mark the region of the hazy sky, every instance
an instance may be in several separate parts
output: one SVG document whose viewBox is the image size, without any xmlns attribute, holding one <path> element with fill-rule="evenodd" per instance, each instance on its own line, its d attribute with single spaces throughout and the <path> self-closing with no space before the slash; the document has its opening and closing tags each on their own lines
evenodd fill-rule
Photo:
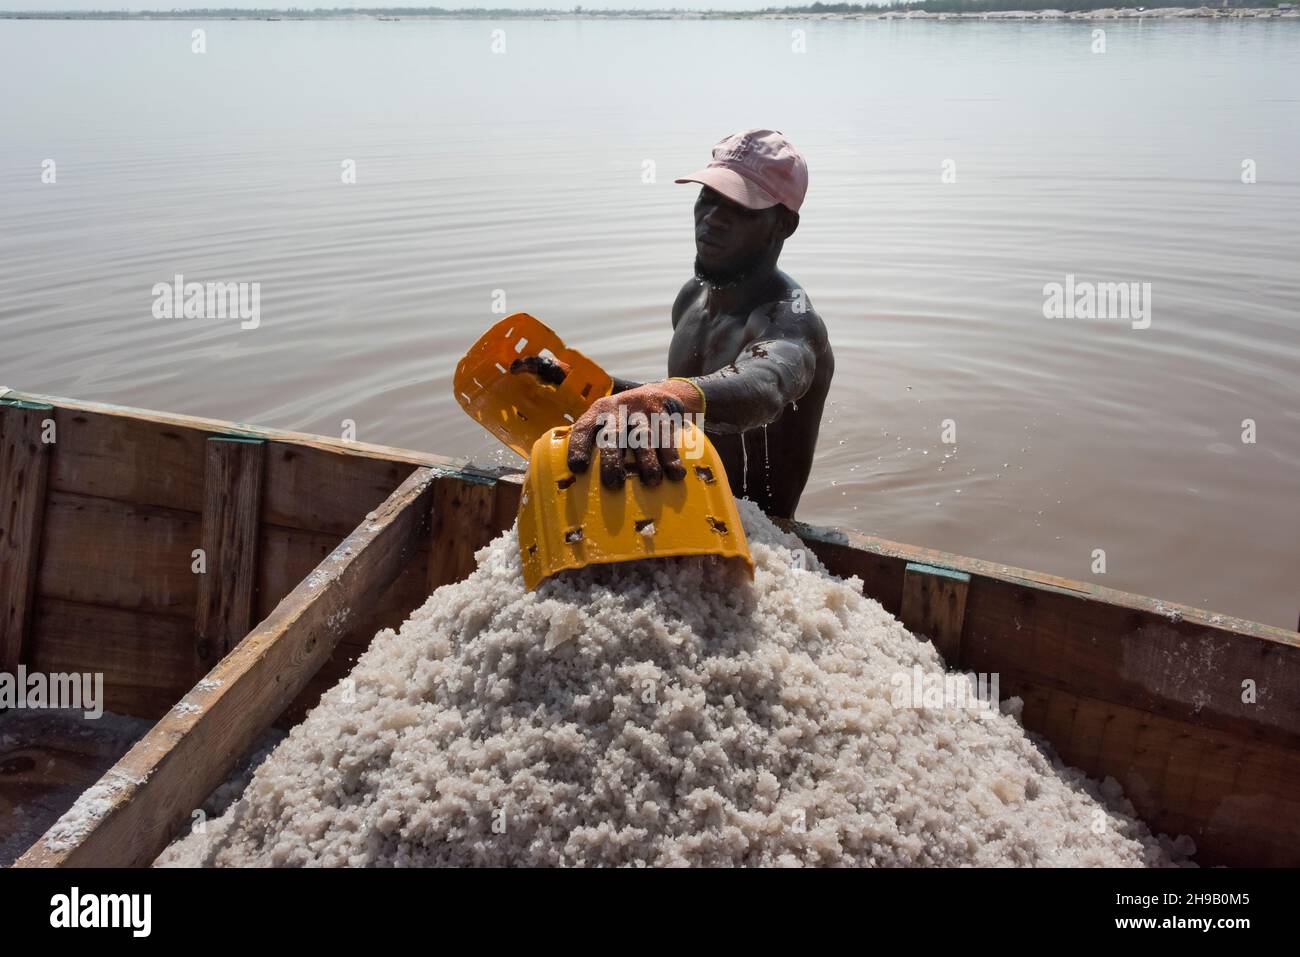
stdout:
<svg viewBox="0 0 1300 957">
<path fill-rule="evenodd" d="M 398 6 L 441 6 L 445 8 L 480 7 L 519 9 L 569 9 L 574 5 L 571 0 L 434 0 L 424 3 L 394 0 L 301 0 L 295 3 L 276 0 L 132 0 L 123 3 L 101 0 L 0 0 L 0 10 L 45 11 L 88 10 L 163 10 L 201 8 L 231 8 L 284 9 L 295 7 L 307 9 L 347 7 L 368 8 Z M 602 9 L 651 9 L 660 8 L 732 10 L 750 10 L 782 5 L 781 0 L 629 0 L 590 0 L 584 6 Z M 790 0 L 792 6 L 804 0 Z"/>
</svg>

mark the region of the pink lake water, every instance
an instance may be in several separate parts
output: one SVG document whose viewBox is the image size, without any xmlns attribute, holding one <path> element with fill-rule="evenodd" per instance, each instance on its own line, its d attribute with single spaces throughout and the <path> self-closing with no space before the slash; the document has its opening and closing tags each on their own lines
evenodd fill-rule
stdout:
<svg viewBox="0 0 1300 957">
<path fill-rule="evenodd" d="M 340 435 L 350 419 L 359 439 L 503 463 L 513 458 L 456 407 L 449 386 L 456 359 L 505 306 L 537 315 L 617 375 L 662 377 L 672 298 L 692 268 L 691 189 L 671 180 L 703 164 L 720 136 L 751 125 L 783 129 L 808 157 L 812 179 L 800 229 L 782 257 L 828 324 L 838 363 L 817 459 L 798 517 L 1295 628 L 1300 608 L 1300 93 L 1300 24 L 1259 22 L 1106 23 L 1107 53 L 1091 53 L 1091 23 L 897 22 L 32 22 L 0 21 L 0 382 L 12 388 Z M 152 287 L 179 274 L 189 280 L 261 283 L 261 324 L 154 318 Z M 1043 316 L 1045 284 L 1078 281 L 1151 283 L 1150 324 Z M 191 52 L 193 27 L 207 29 L 207 53 Z M 505 29 L 506 53 L 491 53 L 491 30 Z M 792 28 L 806 30 L 806 53 L 792 53 Z M 55 161 L 56 182 L 42 183 L 43 161 Z"/>
</svg>

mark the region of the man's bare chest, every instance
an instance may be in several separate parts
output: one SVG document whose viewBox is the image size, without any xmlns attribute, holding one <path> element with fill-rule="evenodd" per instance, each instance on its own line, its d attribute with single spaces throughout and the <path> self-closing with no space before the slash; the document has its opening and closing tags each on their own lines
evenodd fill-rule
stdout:
<svg viewBox="0 0 1300 957">
<path fill-rule="evenodd" d="M 755 332 L 748 327 L 745 316 L 723 316 L 709 317 L 701 311 L 685 313 L 676 327 L 669 350 L 669 370 L 671 375 L 706 375 L 717 371 L 735 361 L 747 345 L 755 339 Z"/>
</svg>

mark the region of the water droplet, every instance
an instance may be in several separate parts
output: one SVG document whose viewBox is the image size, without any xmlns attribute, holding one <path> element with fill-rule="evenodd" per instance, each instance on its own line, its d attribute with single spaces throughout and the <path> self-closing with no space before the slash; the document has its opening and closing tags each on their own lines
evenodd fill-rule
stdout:
<svg viewBox="0 0 1300 957">
<path fill-rule="evenodd" d="M 748 469 L 747 462 L 747 451 L 745 433 L 742 431 L 740 435 L 742 448 L 742 498 L 747 494 L 747 473 Z"/>
<path fill-rule="evenodd" d="M 772 497 L 772 492 L 770 480 L 770 466 L 768 442 L 768 427 L 764 424 L 763 429 L 764 461 L 765 479 L 766 490 L 769 501 Z"/>
</svg>

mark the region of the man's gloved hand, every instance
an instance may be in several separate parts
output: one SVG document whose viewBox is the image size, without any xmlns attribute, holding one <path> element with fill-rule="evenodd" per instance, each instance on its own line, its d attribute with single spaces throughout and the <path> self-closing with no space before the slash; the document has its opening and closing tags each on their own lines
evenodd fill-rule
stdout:
<svg viewBox="0 0 1300 957">
<path fill-rule="evenodd" d="M 639 478 L 648 486 L 657 486 L 665 474 L 672 480 L 682 480 L 686 473 L 677 449 L 677 431 L 683 414 L 703 411 L 702 394 L 690 383 L 678 379 L 649 384 L 598 399 L 571 428 L 568 449 L 568 466 L 575 473 L 584 473 L 590 466 L 594 447 L 599 447 L 601 483 L 610 490 L 621 489 L 627 477 L 623 462 L 625 448 L 633 448 Z"/>
<path fill-rule="evenodd" d="M 570 367 L 562 361 L 538 355 L 520 358 L 513 361 L 509 370 L 511 374 L 534 374 L 540 382 L 552 385 L 558 385 L 564 381 L 570 371 Z"/>
</svg>

